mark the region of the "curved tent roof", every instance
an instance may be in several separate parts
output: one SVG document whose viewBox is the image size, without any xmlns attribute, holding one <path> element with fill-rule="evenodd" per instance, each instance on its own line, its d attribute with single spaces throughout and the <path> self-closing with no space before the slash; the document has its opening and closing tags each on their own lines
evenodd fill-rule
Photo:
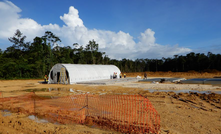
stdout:
<svg viewBox="0 0 221 134">
<path fill-rule="evenodd" d="M 95 80 L 110 79 L 113 75 L 115 71 L 117 73 L 117 77 L 118 79 L 121 72 L 120 72 L 119 68 L 114 65 L 97 65 L 79 64 L 55 64 L 50 71 L 48 79 L 48 83 L 67 83 L 72 84 L 77 82 L 90 81 Z"/>
</svg>

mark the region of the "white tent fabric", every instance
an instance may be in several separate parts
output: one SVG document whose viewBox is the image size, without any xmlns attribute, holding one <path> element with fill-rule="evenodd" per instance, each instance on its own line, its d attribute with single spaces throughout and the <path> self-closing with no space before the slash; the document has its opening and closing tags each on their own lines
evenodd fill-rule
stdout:
<svg viewBox="0 0 221 134">
<path fill-rule="evenodd" d="M 118 79 L 121 72 L 118 67 L 117 67 L 114 65 L 97 65 L 79 64 L 55 64 L 50 71 L 48 79 L 48 83 L 50 84 L 54 83 L 73 84 L 79 82 L 89 81 L 96 80 L 110 79 L 112 78 L 114 73 L 117 73 L 117 77 Z M 61 80 L 65 80 L 65 82 L 63 81 Z"/>
</svg>

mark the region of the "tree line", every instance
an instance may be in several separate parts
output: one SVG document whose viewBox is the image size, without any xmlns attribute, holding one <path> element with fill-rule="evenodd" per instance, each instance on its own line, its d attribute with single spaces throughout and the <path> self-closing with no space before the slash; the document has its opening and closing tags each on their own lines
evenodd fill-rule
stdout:
<svg viewBox="0 0 221 134">
<path fill-rule="evenodd" d="M 22 34 L 20 30 L 16 30 L 14 36 L 9 38 L 9 40 L 13 45 L 8 47 L 3 52 L 0 48 L 0 77 L 3 79 L 10 79 L 33 78 L 42 78 L 46 74 L 48 74 L 51 68 L 55 64 L 60 63 L 83 64 L 112 64 L 117 66 L 123 72 L 134 72 L 157 71 L 163 71 L 184 72 L 192 70 L 197 71 L 201 71 L 216 70 L 221 71 L 221 55 L 208 52 L 206 56 L 204 53 L 197 53 L 191 52 L 185 56 L 179 55 L 174 55 L 174 57 L 165 58 L 159 59 L 150 59 L 146 58 L 133 60 L 124 58 L 120 60 L 114 59 L 109 58 L 104 52 L 99 51 L 99 44 L 96 43 L 96 41 L 92 40 L 88 42 L 85 47 L 82 46 L 77 43 L 74 43 L 73 46 L 66 46 L 62 47 L 57 44 L 62 41 L 56 35 L 49 31 L 46 31 L 42 37 L 35 37 L 32 42 L 25 42 L 26 36 Z"/>
</svg>

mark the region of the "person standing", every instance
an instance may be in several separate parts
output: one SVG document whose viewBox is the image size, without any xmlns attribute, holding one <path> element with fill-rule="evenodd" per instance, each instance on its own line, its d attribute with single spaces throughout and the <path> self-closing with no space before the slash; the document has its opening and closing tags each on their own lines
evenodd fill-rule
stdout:
<svg viewBox="0 0 221 134">
<path fill-rule="evenodd" d="M 147 73 L 145 71 L 144 75 L 144 79 L 147 79 Z"/>
<path fill-rule="evenodd" d="M 44 82 L 47 82 L 47 75 L 45 75 L 44 78 Z"/>
<path fill-rule="evenodd" d="M 117 78 L 116 77 L 116 72 L 114 72 L 113 75 L 113 79 Z"/>
</svg>

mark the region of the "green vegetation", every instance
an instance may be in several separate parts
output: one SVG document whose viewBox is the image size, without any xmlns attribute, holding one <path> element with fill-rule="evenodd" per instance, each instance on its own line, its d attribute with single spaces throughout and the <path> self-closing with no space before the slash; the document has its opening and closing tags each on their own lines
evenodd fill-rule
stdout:
<svg viewBox="0 0 221 134">
<path fill-rule="evenodd" d="M 81 46 L 77 43 L 73 43 L 73 47 L 69 46 L 63 47 L 58 46 L 58 42 L 62 42 L 59 38 L 50 31 L 46 31 L 42 37 L 35 37 L 32 42 L 25 42 L 26 36 L 23 35 L 20 30 L 17 30 L 14 36 L 9 38 L 9 41 L 14 44 L 3 51 L 0 48 L 0 78 L 5 79 L 13 79 L 36 78 L 43 78 L 44 74 L 48 74 L 52 66 L 57 63 L 87 64 L 113 64 L 119 67 L 122 72 L 133 72 L 156 71 L 177 71 L 182 72 L 192 70 L 196 71 L 217 70 L 221 71 L 221 54 L 213 54 L 210 52 L 206 55 L 202 53 L 197 53 L 192 52 L 184 56 L 180 55 L 176 55 L 172 58 L 152 59 L 138 59 L 134 60 L 126 59 L 118 60 L 114 59 L 110 59 L 105 53 L 99 51 L 99 45 L 94 40 L 90 41 L 85 47 Z"/>
</svg>

